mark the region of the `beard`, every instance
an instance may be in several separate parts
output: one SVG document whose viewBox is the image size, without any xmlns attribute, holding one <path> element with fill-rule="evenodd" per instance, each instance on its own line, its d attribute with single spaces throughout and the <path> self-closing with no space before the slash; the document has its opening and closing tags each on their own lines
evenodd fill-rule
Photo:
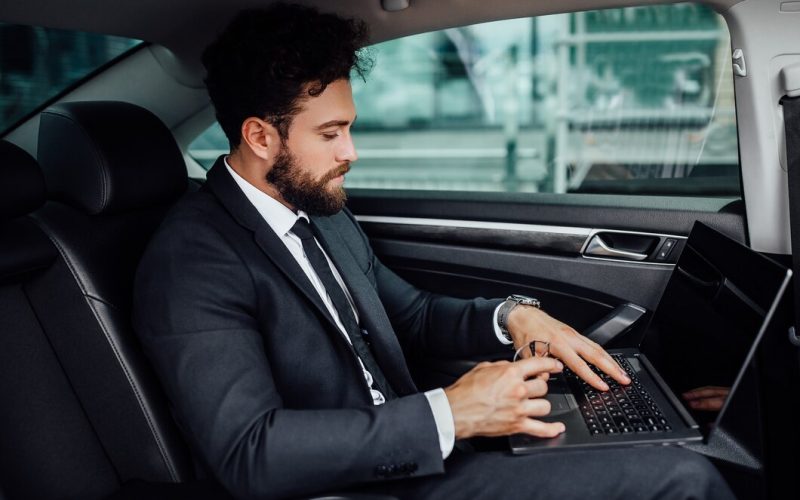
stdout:
<svg viewBox="0 0 800 500">
<path fill-rule="evenodd" d="M 343 186 L 327 187 L 329 181 L 348 172 L 350 168 L 349 162 L 334 168 L 318 179 L 314 178 L 300 166 L 298 161 L 284 144 L 276 158 L 273 166 L 266 176 L 267 181 L 276 187 L 282 198 L 296 209 L 305 211 L 308 215 L 321 216 L 329 216 L 341 211 L 344 207 L 347 197 Z"/>
</svg>

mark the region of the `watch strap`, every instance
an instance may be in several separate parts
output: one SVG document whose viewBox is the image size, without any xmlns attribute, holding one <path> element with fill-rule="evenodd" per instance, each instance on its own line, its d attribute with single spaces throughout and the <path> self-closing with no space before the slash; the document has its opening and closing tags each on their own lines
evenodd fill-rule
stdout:
<svg viewBox="0 0 800 500">
<path fill-rule="evenodd" d="M 540 308 L 540 303 L 537 299 L 517 294 L 508 297 L 498 308 L 497 323 L 501 333 L 506 340 L 510 342 L 513 340 L 508 329 L 508 318 L 513 309 L 519 305 L 528 305 L 533 307 Z"/>
<path fill-rule="evenodd" d="M 508 317 L 510 313 L 519 303 L 514 300 L 508 299 L 500 305 L 498 310 L 497 323 L 501 333 L 508 341 L 513 341 L 507 327 Z"/>
</svg>

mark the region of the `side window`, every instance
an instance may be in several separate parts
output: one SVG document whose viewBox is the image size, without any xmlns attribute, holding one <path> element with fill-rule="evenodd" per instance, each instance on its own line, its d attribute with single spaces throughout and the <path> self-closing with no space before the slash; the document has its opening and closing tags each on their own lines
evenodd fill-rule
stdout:
<svg viewBox="0 0 800 500">
<path fill-rule="evenodd" d="M 141 41 L 119 37 L 38 27 L 0 23 L 0 131 L 5 130 L 95 70 L 137 45 Z"/>
<path fill-rule="evenodd" d="M 691 3 L 591 11 L 494 22 L 421 34 L 377 44 L 370 49 L 377 63 L 365 82 L 354 76 L 353 89 L 359 117 L 353 129 L 360 158 L 346 179 L 348 187 L 359 188 L 518 192 L 661 194 L 670 195 L 740 196 L 739 162 L 729 35 L 723 18 L 707 7 Z M 190 153 L 207 167 L 228 144 L 216 124 L 190 147 Z"/>
</svg>

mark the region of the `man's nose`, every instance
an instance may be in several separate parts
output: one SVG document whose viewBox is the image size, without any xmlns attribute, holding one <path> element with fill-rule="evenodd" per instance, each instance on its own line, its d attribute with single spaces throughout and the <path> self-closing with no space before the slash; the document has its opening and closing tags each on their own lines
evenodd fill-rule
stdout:
<svg viewBox="0 0 800 500">
<path fill-rule="evenodd" d="M 337 153 L 337 161 L 344 162 L 355 162 L 358 158 L 355 146 L 351 135 L 348 133 L 341 147 Z"/>
</svg>

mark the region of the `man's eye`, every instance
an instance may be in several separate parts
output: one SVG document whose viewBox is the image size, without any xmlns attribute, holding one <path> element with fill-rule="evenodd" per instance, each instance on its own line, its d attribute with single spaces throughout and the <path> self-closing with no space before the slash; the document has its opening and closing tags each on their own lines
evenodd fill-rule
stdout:
<svg viewBox="0 0 800 500">
<path fill-rule="evenodd" d="M 332 140 L 339 136 L 338 135 L 337 133 L 323 133 L 322 136 L 327 140 Z"/>
</svg>

